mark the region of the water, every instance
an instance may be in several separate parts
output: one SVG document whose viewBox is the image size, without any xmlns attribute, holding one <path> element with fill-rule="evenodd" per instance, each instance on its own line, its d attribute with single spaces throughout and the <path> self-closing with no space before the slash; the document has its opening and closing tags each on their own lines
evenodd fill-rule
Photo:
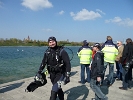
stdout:
<svg viewBox="0 0 133 100">
<path fill-rule="evenodd" d="M 44 53 L 44 51 L 48 48 L 46 47 L 0 47 L 0 84 L 12 81 L 29 77 L 35 76 L 36 72 L 37 72 L 42 60 Z M 64 49 L 68 52 L 70 59 L 73 57 L 73 59 L 71 61 L 71 65 L 72 67 L 79 66 L 79 58 L 77 56 L 77 52 L 79 47 L 67 47 L 69 48 L 73 51 L 74 57 L 73 55 L 72 57 L 72 52 L 68 49 L 66 48 Z"/>
</svg>

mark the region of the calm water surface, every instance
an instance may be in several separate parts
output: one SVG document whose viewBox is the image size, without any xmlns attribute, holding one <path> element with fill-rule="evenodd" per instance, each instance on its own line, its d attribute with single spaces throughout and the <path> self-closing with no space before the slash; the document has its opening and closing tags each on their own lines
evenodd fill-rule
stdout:
<svg viewBox="0 0 133 100">
<path fill-rule="evenodd" d="M 44 53 L 44 51 L 48 48 L 46 47 L 0 47 L 0 84 L 5 83 L 7 82 L 16 80 L 33 76 L 35 76 L 36 72 L 37 72 L 43 57 Z M 79 60 L 77 56 L 77 52 L 79 48 L 80 47 L 69 47 L 65 48 L 65 49 L 68 53 L 70 58 L 72 58 L 72 52 L 68 49 L 67 48 L 70 48 L 73 52 L 74 55 L 72 60 L 71 61 L 71 65 L 72 67 L 79 66 Z"/>
</svg>

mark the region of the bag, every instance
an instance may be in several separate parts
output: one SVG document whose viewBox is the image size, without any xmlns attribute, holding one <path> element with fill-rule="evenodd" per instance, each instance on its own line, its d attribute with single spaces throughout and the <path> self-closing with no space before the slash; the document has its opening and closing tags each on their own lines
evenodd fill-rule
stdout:
<svg viewBox="0 0 133 100">
<path fill-rule="evenodd" d="M 124 67 L 127 71 L 133 64 L 133 55 L 130 60 L 125 63 Z"/>
</svg>

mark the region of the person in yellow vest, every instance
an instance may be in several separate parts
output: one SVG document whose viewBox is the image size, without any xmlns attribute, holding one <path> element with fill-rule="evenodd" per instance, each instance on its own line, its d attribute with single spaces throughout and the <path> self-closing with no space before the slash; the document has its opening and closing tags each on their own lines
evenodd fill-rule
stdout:
<svg viewBox="0 0 133 100">
<path fill-rule="evenodd" d="M 81 80 L 79 81 L 78 82 L 82 84 L 85 84 L 86 82 L 90 83 L 90 68 L 89 68 L 92 57 L 92 51 L 90 47 L 89 48 L 87 40 L 84 40 L 83 42 L 83 46 L 79 48 L 78 53 L 77 52 L 79 59 L 80 57 L 81 71 Z M 85 80 L 85 68 L 86 70 L 87 77 Z"/>
<path fill-rule="evenodd" d="M 113 78 L 114 70 L 114 66 L 116 57 L 118 54 L 118 46 L 117 48 L 116 44 L 113 43 L 112 38 L 111 36 L 107 36 L 107 41 L 102 45 L 102 49 L 101 50 L 104 54 L 104 67 L 103 74 L 104 72 L 102 79 L 103 80 L 104 80 L 104 77 L 107 66 L 109 66 L 109 76 L 107 78 L 107 85 L 110 86 L 113 84 L 113 80 L 114 76 Z M 103 81 L 101 82 L 103 83 Z"/>
</svg>

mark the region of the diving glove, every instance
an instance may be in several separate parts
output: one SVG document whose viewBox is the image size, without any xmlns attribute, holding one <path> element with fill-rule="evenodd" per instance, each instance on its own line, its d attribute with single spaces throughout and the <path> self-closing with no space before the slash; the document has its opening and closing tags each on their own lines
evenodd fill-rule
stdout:
<svg viewBox="0 0 133 100">
<path fill-rule="evenodd" d="M 67 72 L 63 81 L 64 86 L 65 85 L 70 82 L 70 72 Z"/>
</svg>

